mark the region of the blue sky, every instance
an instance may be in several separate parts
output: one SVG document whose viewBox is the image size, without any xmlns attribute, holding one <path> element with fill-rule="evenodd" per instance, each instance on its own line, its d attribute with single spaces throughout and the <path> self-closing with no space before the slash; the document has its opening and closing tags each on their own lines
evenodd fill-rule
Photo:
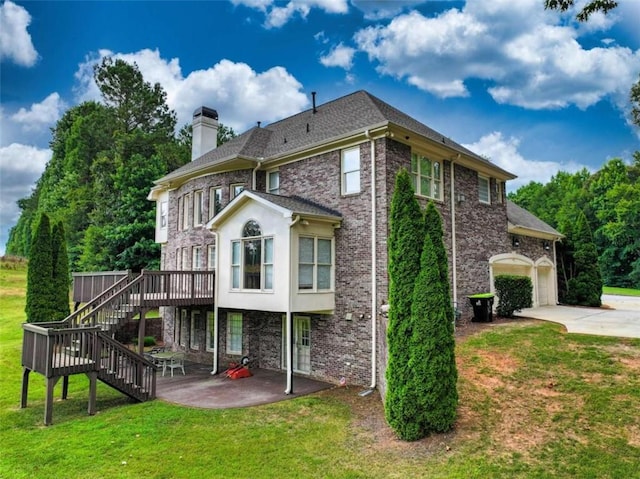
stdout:
<svg viewBox="0 0 640 479">
<path fill-rule="evenodd" d="M 221 122 L 240 132 L 261 121 L 263 125 L 310 107 L 311 90 L 322 103 L 363 88 L 520 177 L 508 185 L 510 191 L 532 180 L 546 182 L 558 171 L 595 170 L 613 156 L 628 160 L 640 146 L 640 131 L 629 123 L 629 89 L 640 76 L 640 0 L 620 0 L 620 6 L 608 15 L 595 14 L 586 25 L 575 22 L 575 10 L 563 14 L 543 10 L 544 0 L 393 1 L 353 0 L 256 0 L 109 2 L 34 2 L 17 0 L 0 3 L 0 253 L 4 252 L 8 231 L 19 215 L 15 200 L 28 196 L 50 157 L 50 129 L 69 106 L 100 97 L 91 77 L 92 65 L 106 54 L 137 62 L 147 81 L 161 83 L 168 95 L 169 106 L 177 112 L 180 126 L 190 121 L 194 108 L 204 105 L 217 109 Z"/>
</svg>

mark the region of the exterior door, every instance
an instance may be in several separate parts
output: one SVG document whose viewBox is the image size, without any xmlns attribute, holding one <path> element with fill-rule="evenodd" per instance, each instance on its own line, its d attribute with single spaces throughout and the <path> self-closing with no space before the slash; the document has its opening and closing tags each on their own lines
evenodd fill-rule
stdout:
<svg viewBox="0 0 640 479">
<path fill-rule="evenodd" d="M 538 290 L 538 306 L 545 306 L 549 304 L 549 290 L 550 268 L 538 268 L 537 282 Z"/>
<path fill-rule="evenodd" d="M 309 374 L 311 369 L 310 364 L 310 317 L 301 317 L 295 316 L 293 319 L 293 335 L 294 339 L 293 362 L 294 371 L 301 373 Z"/>
</svg>

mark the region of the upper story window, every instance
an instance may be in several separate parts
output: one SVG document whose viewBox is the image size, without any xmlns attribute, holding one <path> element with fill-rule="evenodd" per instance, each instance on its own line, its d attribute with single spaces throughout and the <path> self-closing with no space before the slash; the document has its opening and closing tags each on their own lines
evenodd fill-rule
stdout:
<svg viewBox="0 0 640 479">
<path fill-rule="evenodd" d="M 255 220 L 249 220 L 243 228 L 243 239 L 232 241 L 232 257 L 231 261 L 232 273 L 232 289 L 269 290 L 273 289 L 273 268 L 274 264 L 273 251 L 273 237 L 263 237 L 260 225 Z"/>
<path fill-rule="evenodd" d="M 341 151 L 341 190 L 343 195 L 358 193 L 360 192 L 360 150 L 358 146 L 354 148 L 346 149 Z"/>
<path fill-rule="evenodd" d="M 194 246 L 192 252 L 192 269 L 197 271 L 203 269 L 202 266 L 202 250 L 201 246 Z"/>
<path fill-rule="evenodd" d="M 441 163 L 437 161 L 433 161 L 426 157 L 416 153 L 412 153 L 411 160 L 411 172 L 414 189 L 417 195 L 424 196 L 442 201 L 442 172 Z"/>
<path fill-rule="evenodd" d="M 193 226 L 201 226 L 203 223 L 203 214 L 204 200 L 203 191 L 199 190 L 194 193 L 194 197 L 193 220 Z"/>
<path fill-rule="evenodd" d="M 267 192 L 273 194 L 279 194 L 279 171 L 275 170 L 276 171 L 271 171 L 267 172 Z"/>
<path fill-rule="evenodd" d="M 298 278 L 298 288 L 301 290 L 327 290 L 331 289 L 332 281 L 333 259 L 332 240 L 314 237 L 299 237 Z"/>
<path fill-rule="evenodd" d="M 216 266 L 216 245 L 215 243 L 213 244 L 209 244 L 207 247 L 207 269 L 210 270 L 215 270 Z"/>
<path fill-rule="evenodd" d="M 182 229 L 186 231 L 189 227 L 189 211 L 190 195 L 184 195 L 183 200 L 182 207 L 183 205 L 182 218 Z"/>
<path fill-rule="evenodd" d="M 230 185 L 230 198 L 231 200 L 238 196 L 241 192 L 245 189 L 244 184 L 234 184 Z"/>
<path fill-rule="evenodd" d="M 490 182 L 489 178 L 478 175 L 478 179 L 479 201 L 486 204 L 490 204 Z"/>
<path fill-rule="evenodd" d="M 160 204 L 160 227 L 163 228 L 167 228 L 168 224 L 168 202 L 163 200 Z"/>
<path fill-rule="evenodd" d="M 209 218 L 211 219 L 221 211 L 222 207 L 222 187 L 212 187 L 209 191 Z"/>
<path fill-rule="evenodd" d="M 188 268 L 188 249 L 184 246 L 181 251 L 181 270 L 187 270 Z"/>
<path fill-rule="evenodd" d="M 178 198 L 177 219 L 177 230 L 181 230 L 182 228 L 182 219 L 183 203 L 184 199 L 182 196 Z"/>
</svg>

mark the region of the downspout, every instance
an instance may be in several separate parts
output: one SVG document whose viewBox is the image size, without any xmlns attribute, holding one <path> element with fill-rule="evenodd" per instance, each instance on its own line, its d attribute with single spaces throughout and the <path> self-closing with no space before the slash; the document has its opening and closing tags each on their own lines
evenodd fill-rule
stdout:
<svg viewBox="0 0 640 479">
<path fill-rule="evenodd" d="M 292 330 L 293 326 L 292 313 L 292 294 L 291 287 L 293 275 L 293 262 L 290 257 L 290 263 L 288 283 L 289 292 L 288 293 L 288 305 L 286 313 L 286 324 L 285 331 L 287 368 L 286 377 L 286 385 L 285 394 L 288 395 L 293 394 L 293 337 Z M 290 242 L 292 237 L 291 233 L 293 228 L 301 219 L 300 215 L 297 215 L 289 225 L 290 227 Z M 292 248 L 290 244 L 289 250 L 291 255 Z"/>
<path fill-rule="evenodd" d="M 216 252 L 214 276 L 214 299 L 213 316 L 214 314 L 213 331 L 214 335 L 213 342 L 213 347 L 214 351 L 213 356 L 213 362 L 211 374 L 212 375 L 218 374 L 219 335 L 218 289 L 218 285 L 219 257 L 219 236 L 217 232 L 212 231 L 215 238 Z"/>
<path fill-rule="evenodd" d="M 252 190 L 256 191 L 257 183 L 257 174 L 256 176 L 257 170 L 261 169 L 262 163 L 262 159 L 260 159 L 257 163 L 256 167 L 252 170 Z"/>
<path fill-rule="evenodd" d="M 371 173 L 371 210 L 372 214 L 371 221 L 371 262 L 372 266 L 371 279 L 371 342 L 371 380 L 370 389 L 374 389 L 377 384 L 377 288 L 377 225 L 376 210 L 377 205 L 376 198 L 376 168 L 375 141 L 371 136 L 368 129 L 364 135 L 370 139 Z"/>
<path fill-rule="evenodd" d="M 456 231 L 456 215 L 455 204 L 456 200 L 455 195 L 455 161 L 461 157 L 459 153 L 456 158 L 451 160 L 450 165 L 451 189 L 451 196 L 450 200 L 451 204 L 451 215 L 452 255 L 452 292 L 454 304 L 457 306 L 457 254 Z"/>
</svg>

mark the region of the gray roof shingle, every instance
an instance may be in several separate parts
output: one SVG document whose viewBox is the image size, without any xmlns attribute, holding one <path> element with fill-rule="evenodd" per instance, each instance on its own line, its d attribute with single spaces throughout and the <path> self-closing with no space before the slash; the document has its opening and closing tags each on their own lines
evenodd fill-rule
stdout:
<svg viewBox="0 0 640 479">
<path fill-rule="evenodd" d="M 338 218 L 342 218 L 342 214 L 336 211 L 309 200 L 307 199 L 296 196 L 287 196 L 277 195 L 255 190 L 251 190 L 251 193 L 260 197 L 276 205 L 291 211 L 295 214 L 304 214 L 316 216 L 325 216 Z"/>
<path fill-rule="evenodd" d="M 469 156 L 482 163 L 496 167 L 489 161 L 474 153 L 367 92 L 361 90 L 317 106 L 315 113 L 310 109 L 262 127 L 254 127 L 202 156 L 161 178 L 158 182 L 174 179 L 198 170 L 209 164 L 213 165 L 237 157 L 247 158 L 258 161 L 272 159 L 353 133 L 360 132 L 372 127 L 392 123 L 438 142 L 442 142 L 454 150 Z"/>
<path fill-rule="evenodd" d="M 507 218 L 509 222 L 515 226 L 519 226 L 524 228 L 538 231 L 561 237 L 563 237 L 563 235 L 546 223 L 531 213 L 511 201 L 507 200 Z"/>
</svg>

